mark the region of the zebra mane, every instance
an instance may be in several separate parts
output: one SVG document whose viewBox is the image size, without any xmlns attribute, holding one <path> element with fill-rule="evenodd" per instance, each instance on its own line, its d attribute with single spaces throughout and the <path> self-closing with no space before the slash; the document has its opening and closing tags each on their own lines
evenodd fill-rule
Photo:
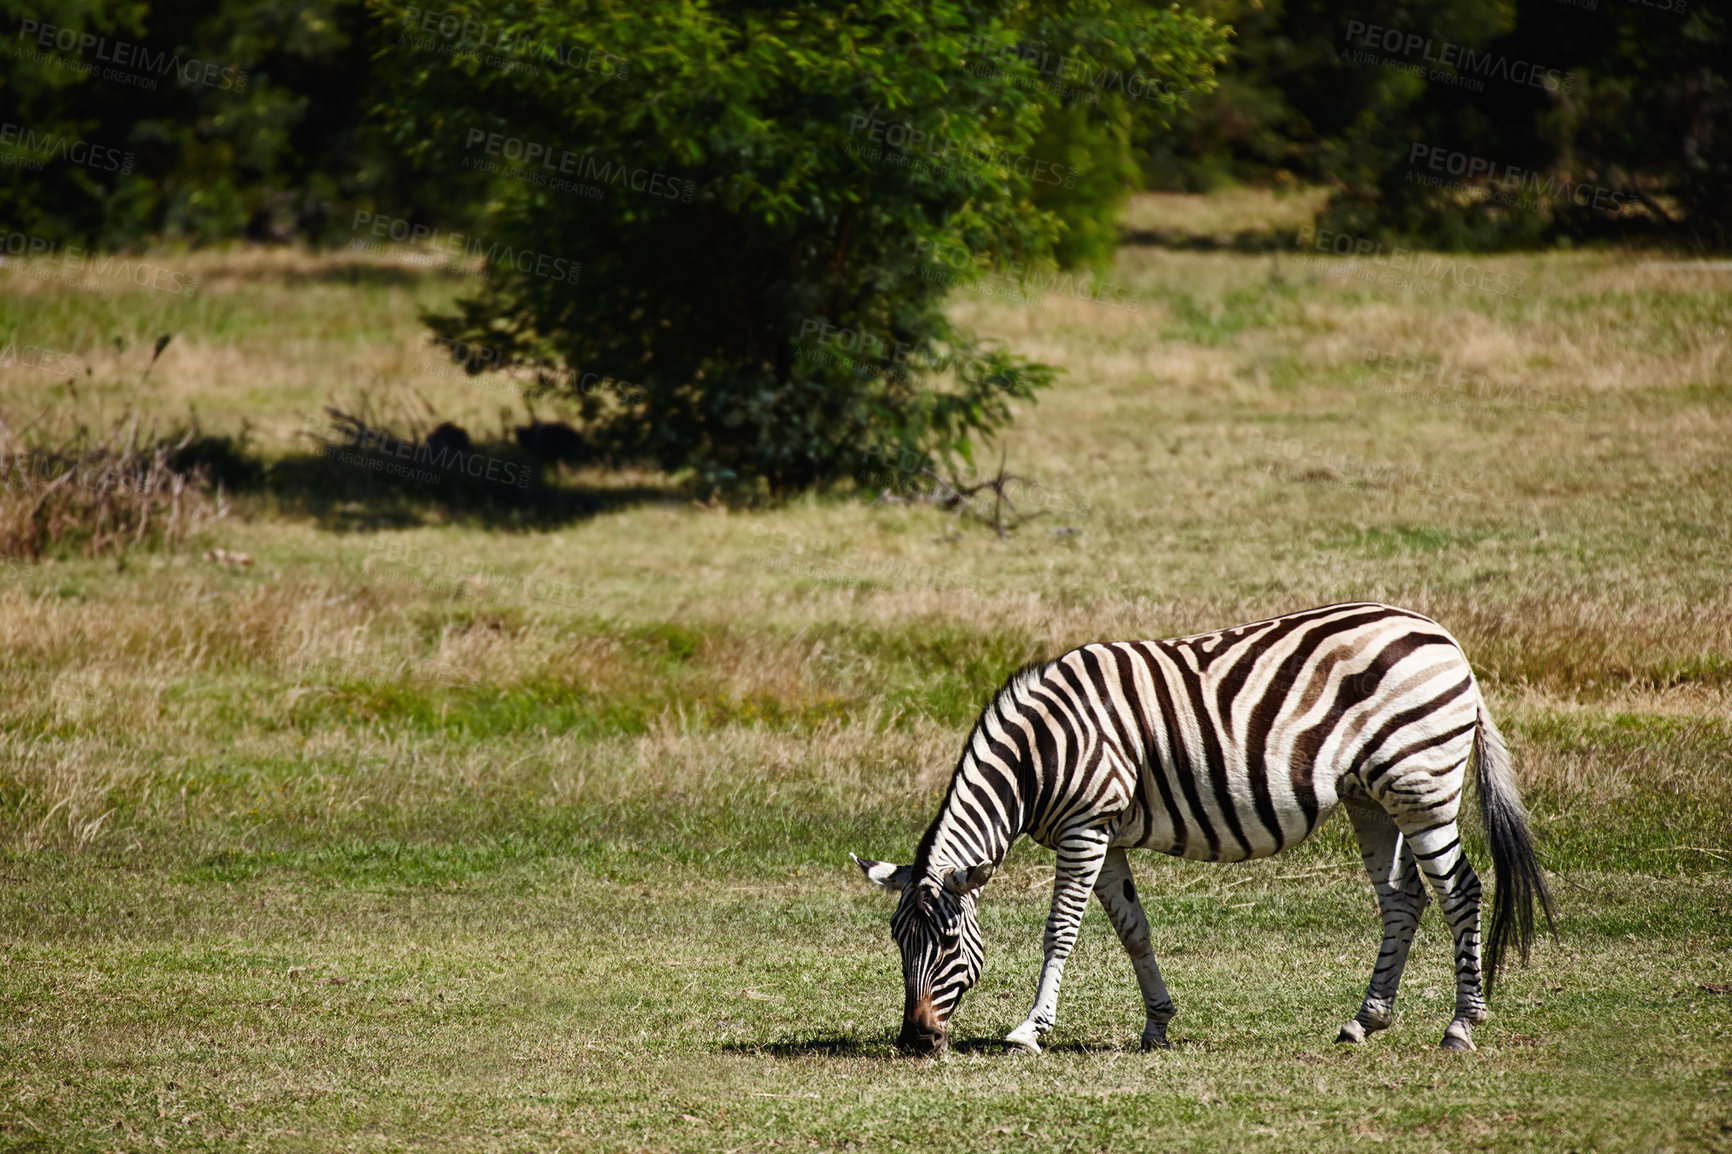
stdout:
<svg viewBox="0 0 1732 1154">
<path fill-rule="evenodd" d="M 1056 664 L 1056 660 L 1038 660 L 1024 663 L 1009 677 L 995 694 L 993 699 L 994 703 L 999 703 L 1008 695 L 1013 696 L 1016 692 L 1042 677 Z"/>
<path fill-rule="evenodd" d="M 1038 660 L 1022 664 L 996 691 L 971 728 L 952 773 L 939 811 L 921 839 L 911 868 L 915 877 L 923 876 L 927 869 L 942 815 L 952 801 L 964 762 L 978 732 L 993 709 L 1013 706 L 1017 695 L 1029 685 L 1041 679 L 1056 662 L 1052 660 Z"/>
</svg>

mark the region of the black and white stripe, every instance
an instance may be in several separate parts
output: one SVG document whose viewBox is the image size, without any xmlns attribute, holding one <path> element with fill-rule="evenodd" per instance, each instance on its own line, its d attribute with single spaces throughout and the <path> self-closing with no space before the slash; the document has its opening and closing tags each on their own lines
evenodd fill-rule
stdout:
<svg viewBox="0 0 1732 1154">
<path fill-rule="evenodd" d="M 1315 609 L 1212 633 L 1164 641 L 1089 644 L 1013 676 L 983 711 L 911 867 L 860 860 L 870 880 L 902 895 L 892 926 L 905 960 L 904 1045 L 919 1051 L 943 1047 L 949 1014 L 981 969 L 975 897 L 1018 835 L 1057 850 L 1055 889 L 1045 937 L 1046 958 L 1032 1010 L 1007 1041 L 1032 1053 L 1053 1022 L 1062 972 L 1091 891 L 1099 898 L 1134 963 L 1147 1014 L 1144 1045 L 1162 1047 L 1173 1008 L 1150 948 L 1148 924 L 1132 884 L 1125 849 L 1142 848 L 1209 862 L 1267 857 L 1306 839 L 1340 803 L 1349 810 L 1382 911 L 1385 938 L 1362 1008 L 1339 1035 L 1350 1043 L 1388 1025 L 1415 925 L 1432 889 L 1456 941 L 1457 1008 L 1442 1045 L 1470 1050 L 1472 1025 L 1485 1018 L 1485 993 L 1508 942 L 1528 951 L 1534 895 L 1551 911 L 1503 744 L 1458 643 L 1430 618 L 1383 604 L 1355 603 Z M 1457 822 L 1470 759 L 1499 884 L 1482 990 L 1478 878 L 1462 850 Z"/>
</svg>

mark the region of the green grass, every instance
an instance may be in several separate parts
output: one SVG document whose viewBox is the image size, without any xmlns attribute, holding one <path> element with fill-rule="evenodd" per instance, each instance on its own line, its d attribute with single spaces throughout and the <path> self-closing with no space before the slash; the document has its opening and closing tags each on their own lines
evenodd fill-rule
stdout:
<svg viewBox="0 0 1732 1154">
<path fill-rule="evenodd" d="M 1040 1060 L 1006 1057 L 995 1042 L 1022 1014 L 1044 914 L 1036 855 L 1023 852 L 983 916 L 992 962 L 958 1018 L 956 1053 L 936 1064 L 895 1058 L 892 1026 L 899 993 L 881 898 L 861 892 L 828 862 L 779 866 L 750 881 L 723 881 L 704 863 L 662 862 L 615 877 L 594 858 L 408 853 L 373 845 L 231 874 L 219 862 L 179 878 L 52 858 L 9 864 L 8 900 L 32 903 L 31 933 L 8 941 L 7 1134 L 21 1148 L 340 1146 L 700 1150 L 799 1140 L 801 1145 L 1009 1150 L 1064 1147 L 1290 1150 L 1339 1149 L 1379 1138 L 1419 1150 L 1493 1147 L 1506 1150 L 1712 1148 L 1725 1141 L 1730 996 L 1703 988 L 1732 983 L 1725 927 L 1732 886 L 1593 875 L 1559 893 L 1566 937 L 1505 977 L 1477 1055 L 1449 1056 L 1434 1046 L 1449 1013 L 1448 944 L 1433 923 L 1421 932 L 1398 1025 L 1361 1051 L 1331 1046 L 1333 1026 L 1352 1011 L 1376 944 L 1367 893 L 1346 871 L 1278 881 L 1275 867 L 1232 873 L 1164 862 L 1143 866 L 1160 950 L 1181 1010 L 1173 1053 L 1138 1054 L 1139 1004 L 1128 966 L 1101 918 L 1092 915 L 1067 977 L 1065 1012 L 1051 1049 Z"/>
<path fill-rule="evenodd" d="M 363 384 L 392 413 L 427 405 L 485 435 L 525 417 L 517 397 L 424 372 L 418 315 L 465 287 L 451 279 L 297 253 L 172 256 L 206 278 L 198 300 L 0 284 L 0 331 L 85 358 L 93 372 L 75 386 L 0 369 L 0 413 L 106 419 L 124 410 L 232 436 L 246 423 L 265 462 L 292 463 L 299 486 L 242 493 L 202 542 L 251 557 L 244 571 L 162 550 L 91 561 L 72 550 L 0 571 L 0 1147 L 20 1149 L 643 1149 L 1732 1151 L 1732 471 L 1731 291 L 1612 252 L 1486 259 L 1531 285 L 1519 299 L 1381 288 L 1259 258 L 1126 249 L 1114 276 L 1152 302 L 1136 310 L 958 301 L 958 319 L 1069 370 L 1005 439 L 1033 518 L 1004 539 L 929 508 L 875 505 L 844 493 L 726 511 L 653 474 L 560 473 L 527 511 L 344 482 L 319 499 L 303 433 Z M 1020 844 L 984 894 L 987 971 L 958 1014 L 952 1055 L 919 1062 L 892 1053 L 902 997 L 885 900 L 862 884 L 846 853 L 905 859 L 930 816 L 979 705 L 1010 670 L 1084 640 L 1175 635 L 1364 596 L 1430 611 L 1461 639 L 1511 741 L 1558 906 L 1560 939 L 1501 976 L 1472 1056 L 1436 1049 L 1451 1006 L 1450 946 L 1434 912 L 1422 924 L 1394 1028 L 1353 1051 L 1331 1043 L 1357 1005 L 1378 946 L 1372 899 L 1344 821 L 1272 861 L 1232 867 L 1132 858 L 1179 1013 L 1172 1053 L 1140 1054 L 1141 1008 L 1129 964 L 1095 909 L 1068 970 L 1053 1047 L 1036 1061 L 1000 1052 L 1033 996 L 1052 855 Z M 1366 351 L 1436 363 L 1451 389 L 1369 370 Z M 1227 231 L 1190 201 L 1142 206 Z M 177 335 L 146 381 L 141 358 L 161 331 Z"/>
</svg>

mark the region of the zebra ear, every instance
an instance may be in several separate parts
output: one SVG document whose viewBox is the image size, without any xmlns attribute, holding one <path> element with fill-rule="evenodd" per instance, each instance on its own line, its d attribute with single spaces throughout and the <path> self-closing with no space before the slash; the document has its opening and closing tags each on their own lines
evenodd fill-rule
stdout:
<svg viewBox="0 0 1732 1154">
<path fill-rule="evenodd" d="M 910 874 L 910 866 L 898 866 L 892 863 L 863 859 L 851 852 L 850 857 L 860 868 L 869 882 L 888 892 L 900 894 L 907 882 Z"/>
<path fill-rule="evenodd" d="M 945 888 L 955 895 L 962 896 L 976 891 L 990 879 L 996 869 L 993 862 L 983 862 L 968 868 L 954 870 L 946 877 Z"/>
</svg>

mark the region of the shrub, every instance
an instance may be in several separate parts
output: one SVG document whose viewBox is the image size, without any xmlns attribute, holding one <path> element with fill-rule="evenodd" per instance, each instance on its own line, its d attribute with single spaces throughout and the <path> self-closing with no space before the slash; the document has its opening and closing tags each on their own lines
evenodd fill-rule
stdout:
<svg viewBox="0 0 1732 1154">
<path fill-rule="evenodd" d="M 141 435 L 137 423 L 122 421 L 100 436 L 80 424 L 51 445 L 35 422 L 30 435 L 18 433 L 0 418 L 0 557 L 34 560 L 56 551 L 81 552 L 89 556 L 123 554 L 140 545 L 180 546 L 227 510 L 220 494 L 210 493 L 202 467 L 179 471 L 171 464 L 176 453 L 187 447 L 187 441 Z"/>
<path fill-rule="evenodd" d="M 1022 2 L 774 7 L 745 3 L 616 6 L 561 0 L 537 5 L 454 3 L 432 28 L 421 8 L 386 8 L 407 39 L 381 61 L 394 95 L 381 110 L 413 162 L 456 183 L 485 179 L 497 211 L 476 235 L 420 234 L 434 245 L 481 256 L 489 272 L 483 290 L 430 323 L 459 361 L 476 372 L 532 364 L 582 401 L 586 441 L 611 457 L 641 457 L 717 484 L 752 483 L 778 492 L 846 477 L 889 455 L 965 456 L 1053 375 L 1051 369 L 979 341 L 947 320 L 941 303 L 952 286 L 987 276 L 1020 278 L 1068 244 L 1071 257 L 1099 255 L 1101 239 L 1082 227 L 1122 193 L 1124 70 L 1170 105 L 1207 78 L 1223 35 L 1208 19 L 1174 10 L 1096 0 L 1060 6 Z M 1054 55 L 1117 70 L 1122 84 L 1081 91 L 1052 75 Z"/>
</svg>

